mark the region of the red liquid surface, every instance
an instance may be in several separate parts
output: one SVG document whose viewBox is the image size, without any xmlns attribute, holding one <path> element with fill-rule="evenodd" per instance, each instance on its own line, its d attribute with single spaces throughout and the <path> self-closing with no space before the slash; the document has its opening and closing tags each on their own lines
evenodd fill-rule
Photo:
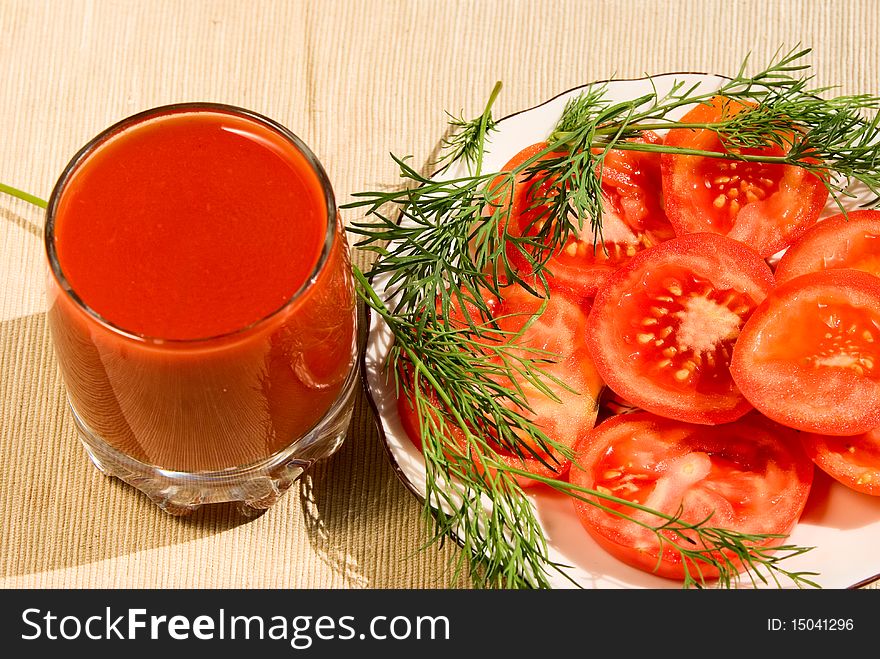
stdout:
<svg viewBox="0 0 880 659">
<path fill-rule="evenodd" d="M 69 181 L 56 216 L 56 249 L 63 273 L 85 304 L 116 326 L 133 333 L 167 339 L 191 339 L 215 336 L 243 328 L 277 310 L 302 286 L 317 263 L 326 233 L 326 208 L 319 180 L 301 155 L 275 133 L 251 121 L 229 114 L 190 113 L 173 115 L 136 126 L 102 146 Z"/>
<path fill-rule="evenodd" d="M 80 164 L 62 190 L 55 219 L 55 242 L 60 269 L 75 294 L 70 297 L 54 283 L 48 319 L 58 359 L 72 406 L 83 425 L 117 450 L 142 462 L 178 471 L 209 471 L 252 464 L 268 458 L 308 433 L 334 403 L 350 370 L 354 353 L 354 302 L 345 237 L 339 224 L 329 253 L 318 268 L 328 229 L 327 207 L 318 177 L 300 152 L 280 135 L 254 120 L 227 113 L 203 111 L 161 115 L 110 138 Z M 94 313 L 125 333 L 102 325 Z M 77 303 L 77 296 L 93 313 Z"/>
</svg>

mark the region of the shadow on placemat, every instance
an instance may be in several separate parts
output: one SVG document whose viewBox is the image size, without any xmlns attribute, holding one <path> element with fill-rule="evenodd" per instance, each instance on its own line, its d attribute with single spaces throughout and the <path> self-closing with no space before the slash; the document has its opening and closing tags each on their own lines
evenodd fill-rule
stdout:
<svg viewBox="0 0 880 659">
<path fill-rule="evenodd" d="M 421 518 L 421 505 L 399 481 L 390 465 L 365 392 L 360 388 L 346 440 L 333 457 L 316 463 L 297 481 L 300 507 L 308 539 L 317 556 L 338 574 L 343 587 L 393 588 L 424 588 L 469 587 L 465 579 L 453 580 L 448 570 L 458 546 L 450 542 L 441 548 L 436 545 L 423 548 L 428 536 Z M 366 341 L 367 321 L 362 303 L 358 308 L 359 345 L 362 352 Z"/>
<path fill-rule="evenodd" d="M 298 480 L 300 504 L 309 540 L 317 555 L 341 576 L 345 587 L 396 588 L 466 588 L 470 585 L 463 577 L 453 582 L 449 567 L 458 547 L 452 542 L 424 547 L 428 535 L 421 519 L 421 505 L 394 475 L 380 442 L 369 407 L 361 392 L 346 442 L 333 458 L 317 463 Z"/>
<path fill-rule="evenodd" d="M 43 228 L 21 215 L 12 212 L 5 208 L 0 208 L 0 219 L 7 221 L 17 227 L 40 240 L 42 240 L 43 232 Z"/>
<path fill-rule="evenodd" d="M 80 565 L 157 547 L 181 543 L 221 532 L 248 521 L 231 506 L 208 506 L 185 518 L 175 518 L 162 511 L 137 490 L 98 472 L 88 459 L 78 439 L 66 402 L 50 343 L 44 314 L 36 314 L 0 323 L 0 420 L 3 430 L 0 440 L 0 513 L 0 577 L 22 575 Z"/>
</svg>

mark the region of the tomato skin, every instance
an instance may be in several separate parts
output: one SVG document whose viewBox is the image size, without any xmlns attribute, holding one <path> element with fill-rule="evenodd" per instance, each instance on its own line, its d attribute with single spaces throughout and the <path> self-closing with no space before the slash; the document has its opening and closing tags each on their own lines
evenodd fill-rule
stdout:
<svg viewBox="0 0 880 659">
<path fill-rule="evenodd" d="M 742 394 L 760 411 L 771 419 L 795 429 L 827 435 L 846 436 L 868 432 L 880 424 L 880 279 L 860 271 L 841 269 L 803 275 L 778 286 L 756 310 L 744 326 L 733 351 L 731 373 Z"/>
<path fill-rule="evenodd" d="M 653 153 L 611 149 L 604 157 L 602 169 L 602 185 L 604 206 L 602 241 L 595 236 L 586 219 L 584 228 L 573 236 L 550 257 L 546 265 L 549 287 L 583 299 L 590 298 L 615 270 L 637 252 L 673 237 L 675 233 L 662 208 L 659 154 Z M 537 233 L 536 224 L 543 220 L 544 207 L 534 208 L 533 186 L 537 185 L 539 194 L 546 194 L 550 184 L 529 179 L 522 175 L 516 184 L 512 209 L 504 228 L 511 236 L 518 237 L 526 233 Z M 538 143 L 521 150 L 504 167 L 505 172 L 512 170 L 547 148 L 547 143 Z M 521 274 L 531 274 L 531 267 L 526 257 L 515 244 L 508 243 L 507 255 L 510 262 Z M 634 141 L 652 144 L 660 143 L 662 139 L 655 133 L 648 131 Z"/>
<path fill-rule="evenodd" d="M 516 340 L 516 345 L 554 355 L 553 362 L 542 366 L 543 371 L 563 382 L 565 386 L 544 380 L 561 402 L 554 401 L 523 378 L 517 378 L 516 385 L 523 393 L 532 410 L 515 409 L 540 427 L 552 439 L 568 449 L 594 425 L 598 408 L 597 399 L 603 384 L 596 372 L 584 341 L 587 307 L 561 294 L 553 294 L 542 311 L 543 301 L 518 286 L 503 288 L 503 299 L 489 299 L 488 304 L 500 329 L 509 332 L 523 332 Z M 537 445 L 530 446 L 543 459 L 527 454 L 521 457 L 509 449 L 493 445 L 501 460 L 510 466 L 547 478 L 561 478 L 567 473 L 571 461 L 561 456 L 550 456 Z M 403 391 L 398 400 L 398 410 L 403 426 L 413 444 L 422 450 L 420 423 L 413 404 L 411 392 Z M 468 447 L 464 432 L 451 421 L 448 427 L 448 441 L 464 450 Z M 452 326 L 465 327 L 459 311 L 452 309 L 450 321 Z M 524 476 L 515 476 L 522 487 L 536 486 L 537 481 Z M 423 393 L 439 408 L 439 397 L 431 389 L 423 389 Z M 501 387 L 512 388 L 510 380 L 499 377 L 495 379 Z M 511 401 L 503 401 L 509 409 L 514 409 Z M 526 357 L 539 358 L 535 353 L 525 353 Z M 529 438 L 522 436 L 523 442 L 530 442 Z"/>
<path fill-rule="evenodd" d="M 709 231 L 724 234 L 748 245 L 767 258 L 789 245 L 817 220 L 829 195 L 822 181 L 802 168 L 788 165 L 760 165 L 687 155 L 664 153 L 661 157 L 663 191 L 666 213 L 677 235 Z M 711 130 L 676 128 L 667 133 L 665 144 L 676 147 L 721 152 L 725 149 L 717 135 Z M 718 121 L 722 116 L 730 117 L 744 110 L 749 106 L 721 97 L 714 97 L 710 103 L 697 105 L 680 120 L 689 123 L 709 123 Z M 777 156 L 783 155 L 782 149 L 743 150 L 743 152 Z M 739 183 L 730 180 L 743 175 Z"/>
<path fill-rule="evenodd" d="M 817 466 L 836 480 L 852 490 L 874 496 L 880 496 L 880 428 L 876 428 L 871 431 L 852 437 L 840 437 L 803 433 L 801 439 L 806 452 Z"/>
<path fill-rule="evenodd" d="M 880 210 L 860 210 L 838 215 L 819 221 L 786 250 L 775 271 L 777 282 L 783 283 L 803 274 L 831 269 L 854 269 L 880 276 Z"/>
<path fill-rule="evenodd" d="M 598 426 L 578 443 L 569 479 L 575 485 L 611 494 L 672 516 L 681 511 L 681 520 L 694 524 L 712 515 L 706 526 L 757 534 L 789 534 L 802 513 L 812 484 L 814 468 L 794 432 L 753 413 L 734 423 L 717 426 L 694 425 L 639 412 L 610 418 Z M 665 544 L 662 552 L 654 533 L 591 504 L 574 499 L 575 510 L 585 530 L 609 553 L 631 566 L 671 579 L 684 579 L 686 568 L 696 580 L 717 578 L 718 570 L 703 562 L 689 562 L 686 566 L 679 553 Z M 655 527 L 665 521 L 625 505 L 586 495 L 590 499 Z M 688 540 L 665 530 L 666 537 L 688 547 Z M 785 538 L 768 538 L 759 545 L 767 547 L 780 544 Z M 729 557 L 739 571 L 743 567 L 732 553 Z"/>
<path fill-rule="evenodd" d="M 773 288 L 774 278 L 765 261 L 743 244 L 720 235 L 706 233 L 685 235 L 639 253 L 613 275 L 597 294 L 588 321 L 587 343 L 599 374 L 608 386 L 633 405 L 662 416 L 698 424 L 726 423 L 739 418 L 753 408 L 735 386 L 727 370 L 732 342 L 748 314 Z M 729 324 L 727 337 L 717 337 L 712 347 L 689 360 L 688 343 L 700 338 L 692 329 L 696 326 L 707 332 L 714 331 L 715 317 L 700 318 L 688 296 L 694 294 L 685 288 L 688 278 L 708 282 L 715 300 L 702 304 Z M 662 347 L 640 344 L 648 331 L 652 341 L 662 335 L 656 333 L 663 323 L 670 323 L 661 332 L 672 332 Z M 697 365 L 693 377 L 680 384 L 676 380 L 683 366 Z M 676 281 L 677 295 L 662 287 L 665 280 Z M 724 298 L 735 299 L 731 306 L 740 316 L 722 306 Z M 691 314 L 702 323 L 686 322 Z M 672 319 L 677 316 L 682 318 L 677 326 Z M 667 360 L 667 351 L 676 351 Z"/>
</svg>

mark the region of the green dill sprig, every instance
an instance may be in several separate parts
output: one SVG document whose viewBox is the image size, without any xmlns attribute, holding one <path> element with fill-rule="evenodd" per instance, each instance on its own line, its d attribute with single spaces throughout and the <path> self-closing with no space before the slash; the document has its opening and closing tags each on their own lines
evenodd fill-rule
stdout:
<svg viewBox="0 0 880 659">
<path fill-rule="evenodd" d="M 471 120 L 466 120 L 462 117 L 457 117 L 448 113 L 449 135 L 442 140 L 443 152 L 436 164 L 442 165 L 440 172 L 457 162 L 461 162 L 470 167 L 475 166 L 479 167 L 482 162 L 482 153 L 490 132 L 496 130 L 496 124 L 492 116 L 491 109 L 502 88 L 502 84 L 499 80 L 494 87 L 487 102 L 486 109 L 478 118 Z"/>
<path fill-rule="evenodd" d="M 789 164 L 807 169 L 821 177 L 833 194 L 847 194 L 840 178 L 857 178 L 876 194 L 880 187 L 880 175 L 875 171 L 877 118 L 863 118 L 863 111 L 877 111 L 880 99 L 866 95 L 820 99 L 823 89 L 811 89 L 802 58 L 810 51 L 794 50 L 777 57 L 761 72 L 748 77 L 743 70 L 709 94 L 678 81 L 662 96 L 656 91 L 625 102 L 610 102 L 605 85 L 592 86 L 568 104 L 545 148 L 508 172 L 482 172 L 482 145 L 491 123 L 491 101 L 477 120 L 456 123 L 461 138 L 448 140 L 443 176 L 423 176 L 406 159 L 393 156 L 404 184 L 401 190 L 357 193 L 345 208 L 365 210 L 366 220 L 354 223 L 349 230 L 363 239 L 358 244 L 378 257 L 367 274 L 356 271 L 361 298 L 384 319 L 395 340 L 386 365 L 399 394 L 407 392 L 420 420 L 426 468 L 426 516 L 434 523 L 435 540 L 454 533 L 465 546 L 459 566 L 484 585 L 546 587 L 553 571 L 565 571 L 547 558 L 547 542 L 517 476 L 543 480 L 504 461 L 487 437 L 504 439 L 496 444 L 536 456 L 520 438 L 524 433 L 543 449 L 561 450 L 531 422 L 521 388 L 498 386 L 498 382 L 546 382 L 547 356 L 524 356 L 515 339 L 500 334 L 485 299 L 517 285 L 544 296 L 548 294 L 543 268 L 549 256 L 588 221 L 601 241 L 603 157 L 612 149 L 688 154 L 736 160 Z M 658 521 L 651 528 L 661 545 L 677 550 L 688 567 L 684 586 L 706 586 L 701 567 L 719 571 L 718 585 L 735 585 L 742 567 L 754 585 L 785 578 L 800 586 L 816 586 L 809 572 L 789 572 L 782 561 L 810 550 L 788 544 L 770 550 L 761 545 L 778 536 L 742 533 L 712 526 L 710 518 L 694 524 L 600 492 L 576 490 L 563 480 L 543 479 L 547 484 L 632 521 L 643 522 L 600 502 L 612 502 L 655 515 Z M 709 153 L 634 141 L 646 131 L 678 127 L 697 127 L 715 131 L 729 150 Z M 534 179 L 538 206 L 549 208 L 534 231 L 509 232 L 506 224 L 518 181 Z M 755 106 L 704 125 L 682 124 L 676 116 L 695 103 L 707 103 L 717 94 Z M 511 247 L 530 259 L 534 272 L 523 275 L 507 262 Z M 453 309 L 465 309 L 465 327 L 448 322 Z M 741 151 L 783 146 L 783 156 Z M 457 159 L 465 160 L 469 174 L 450 174 Z M 380 280 L 382 296 L 372 288 Z"/>
<path fill-rule="evenodd" d="M 495 442 L 521 456 L 529 455 L 550 464 L 551 458 L 544 457 L 528 443 L 519 442 L 512 429 L 522 428 L 543 452 L 558 451 L 563 458 L 571 455 L 552 441 L 524 415 L 529 405 L 521 388 L 516 387 L 517 374 L 530 379 L 552 397 L 552 392 L 534 375 L 539 356 L 533 360 L 504 346 L 511 333 L 486 325 L 476 339 L 466 328 L 456 328 L 444 320 L 422 324 L 418 318 L 402 317 L 389 309 L 363 274 L 355 268 L 355 278 L 368 305 L 384 319 L 394 339 L 387 361 L 387 377 L 392 380 L 397 396 L 413 407 L 420 421 L 422 446 L 426 467 L 425 520 L 434 526 L 431 541 L 441 541 L 450 536 L 460 537 L 463 547 L 455 572 L 456 578 L 464 569 L 476 584 L 498 587 L 547 587 L 547 544 L 530 503 L 513 475 L 496 467 L 501 461 L 489 437 L 496 428 Z"/>
</svg>

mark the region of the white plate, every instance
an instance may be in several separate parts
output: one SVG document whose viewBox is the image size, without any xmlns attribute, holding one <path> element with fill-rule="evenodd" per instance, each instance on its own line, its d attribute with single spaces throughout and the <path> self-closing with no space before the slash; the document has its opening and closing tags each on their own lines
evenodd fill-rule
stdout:
<svg viewBox="0 0 880 659">
<path fill-rule="evenodd" d="M 817 470 L 817 476 L 805 513 L 789 539 L 794 545 L 816 547 L 811 552 L 784 561 L 786 569 L 820 572 L 815 580 L 825 588 L 843 588 L 856 586 L 880 576 L 880 499 L 850 491 Z M 566 573 L 577 585 L 588 588 L 681 588 L 680 583 L 651 575 L 623 564 L 598 547 L 582 528 L 575 514 L 570 497 L 560 494 L 542 492 L 530 495 L 547 538 L 552 560 L 567 565 Z M 399 477 L 415 495 L 424 500 L 425 470 L 423 456 L 408 439 L 398 416 L 393 385 L 386 381 L 382 368 L 392 340 L 387 327 L 375 314 L 371 314 L 364 363 L 366 387 L 380 421 L 380 431 Z M 498 122 L 498 132 L 492 134 L 484 161 L 484 171 L 499 171 L 521 148 L 546 139 L 559 117 L 567 100 L 579 94 L 583 88 L 576 88 L 531 109 L 506 117 Z M 677 80 L 699 85 L 708 92 L 722 84 L 724 78 L 703 74 L 668 74 L 644 79 L 607 82 L 608 96 L 613 100 L 630 99 L 650 92 L 655 86 L 661 95 Z M 571 583 L 561 575 L 550 573 L 553 587 L 572 587 Z M 829 204 L 824 215 L 833 214 L 837 210 Z M 382 282 L 373 282 L 380 295 Z M 857 205 L 858 200 L 850 200 L 847 205 Z M 462 172 L 448 171 L 449 177 Z"/>
</svg>

